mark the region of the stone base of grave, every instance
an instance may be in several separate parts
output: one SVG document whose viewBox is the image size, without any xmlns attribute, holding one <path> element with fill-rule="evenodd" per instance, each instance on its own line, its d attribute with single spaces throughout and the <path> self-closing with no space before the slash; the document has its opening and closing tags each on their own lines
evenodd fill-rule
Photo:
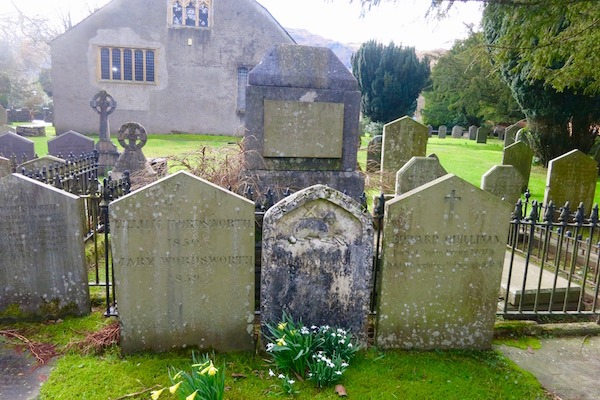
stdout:
<svg viewBox="0 0 600 400">
<path fill-rule="evenodd" d="M 95 144 L 95 150 L 97 150 L 99 154 L 98 165 L 99 163 L 99 174 L 103 175 L 114 167 L 119 157 L 119 153 L 116 146 L 110 141 L 106 140 L 102 140 Z"/>
<path fill-rule="evenodd" d="M 21 136 L 32 137 L 41 137 L 46 136 L 45 127 L 45 125 L 24 125 L 20 126 L 16 126 L 16 133 Z"/>
<path fill-rule="evenodd" d="M 243 178 L 246 183 L 253 188 L 255 195 L 265 194 L 269 188 L 276 194 L 276 198 L 281 198 L 283 193 L 288 189 L 293 192 L 318 184 L 323 184 L 344 193 L 358 201 L 364 192 L 364 175 L 356 171 L 352 172 L 336 171 L 291 171 L 254 170 L 250 171 L 245 171 Z"/>
<path fill-rule="evenodd" d="M 130 180 L 132 189 L 134 190 L 156 180 L 159 176 L 150 163 L 139 149 L 137 152 L 126 149 L 120 156 L 111 172 L 111 177 L 114 179 L 118 179 L 122 178 L 125 171 L 129 171 Z"/>
</svg>

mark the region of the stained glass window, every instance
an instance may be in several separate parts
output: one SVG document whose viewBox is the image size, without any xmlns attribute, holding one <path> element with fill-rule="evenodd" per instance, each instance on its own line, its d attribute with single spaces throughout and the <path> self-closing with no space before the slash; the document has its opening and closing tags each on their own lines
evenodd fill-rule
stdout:
<svg viewBox="0 0 600 400">
<path fill-rule="evenodd" d="M 196 26 L 196 8 L 193 1 L 190 1 L 186 8 L 186 26 Z"/>
<path fill-rule="evenodd" d="M 121 80 L 121 50 L 119 49 L 113 49 L 112 52 L 112 79 L 115 80 Z"/>
<path fill-rule="evenodd" d="M 182 16 L 183 10 L 180 2 L 176 0 L 173 4 L 172 13 L 173 11 L 173 19 L 172 21 L 173 25 L 182 25 Z"/>
<path fill-rule="evenodd" d="M 100 78 L 101 80 L 146 82 L 151 83 L 155 82 L 155 59 L 156 55 L 155 50 L 101 47 L 100 49 Z"/>
<path fill-rule="evenodd" d="M 146 81 L 150 82 L 154 82 L 154 51 L 148 50 L 146 52 Z"/>
<path fill-rule="evenodd" d="M 208 23 L 209 9 L 208 5 L 206 2 L 202 2 L 199 7 L 199 26 L 202 27 L 208 27 Z"/>
<path fill-rule="evenodd" d="M 144 62 L 143 51 L 141 50 L 135 50 L 135 80 L 138 81 L 143 81 L 144 79 Z"/>
<path fill-rule="evenodd" d="M 133 79 L 132 66 L 133 65 L 132 60 L 132 50 L 130 49 L 126 49 L 124 50 L 123 51 L 123 79 L 126 80 L 130 81 Z"/>
<path fill-rule="evenodd" d="M 101 79 L 106 79 L 106 80 L 110 79 L 110 50 L 107 48 L 101 48 L 100 52 L 101 62 Z"/>
</svg>

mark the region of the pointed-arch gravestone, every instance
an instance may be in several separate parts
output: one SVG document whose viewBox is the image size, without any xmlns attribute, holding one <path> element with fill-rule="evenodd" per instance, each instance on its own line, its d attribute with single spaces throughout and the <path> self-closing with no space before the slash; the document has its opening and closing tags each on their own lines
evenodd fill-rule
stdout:
<svg viewBox="0 0 600 400">
<path fill-rule="evenodd" d="M 526 190 L 528 186 L 531 170 L 534 153 L 533 150 L 522 141 L 518 141 L 504 148 L 502 160 L 502 165 L 511 165 L 515 167 L 523 177 L 522 193 Z"/>
<path fill-rule="evenodd" d="M 361 341 L 366 342 L 368 318 L 370 305 L 373 234 L 372 220 L 361 208 L 357 202 L 340 192 L 323 185 L 316 185 L 298 192 L 280 201 L 265 213 L 263 227 L 261 286 L 261 325 L 272 324 L 280 320 L 284 311 L 307 326 L 316 325 L 329 325 L 351 330 Z"/>
</svg>

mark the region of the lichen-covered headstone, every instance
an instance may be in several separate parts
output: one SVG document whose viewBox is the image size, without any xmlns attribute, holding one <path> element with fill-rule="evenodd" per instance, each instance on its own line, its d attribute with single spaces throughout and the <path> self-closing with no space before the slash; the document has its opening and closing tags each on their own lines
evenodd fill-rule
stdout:
<svg viewBox="0 0 600 400">
<path fill-rule="evenodd" d="M 437 158 L 431 157 L 413 157 L 396 173 L 396 181 L 395 194 L 399 195 L 407 192 L 447 174 L 446 170 L 442 167 Z"/>
<path fill-rule="evenodd" d="M 533 158 L 534 154 L 533 150 L 522 141 L 518 141 L 504 148 L 502 160 L 502 165 L 512 165 L 517 169 L 523 178 L 523 185 L 520 191 L 524 192 L 527 188 L 529 181 Z"/>
<path fill-rule="evenodd" d="M 383 135 L 376 135 L 369 141 L 367 151 L 367 165 L 366 163 L 367 172 L 379 172 L 381 167 L 381 161 L 382 141 Z"/>
<path fill-rule="evenodd" d="M 387 202 L 385 206 L 383 260 L 380 276 L 381 291 L 378 302 L 376 344 L 383 348 L 432 349 L 485 349 L 491 346 L 510 216 L 513 207 L 490 193 L 485 192 L 452 174 L 448 174 Z"/>
<path fill-rule="evenodd" d="M 493 194 L 506 201 L 514 205 L 520 197 L 522 192 L 521 189 L 523 186 L 523 178 L 516 168 L 511 165 L 495 165 L 482 176 L 481 185 L 481 189 Z"/>
<path fill-rule="evenodd" d="M 0 135 L 0 155 L 8 159 L 15 155 L 18 164 L 33 159 L 35 155 L 34 142 L 11 132 L 6 132 Z"/>
<path fill-rule="evenodd" d="M 382 172 L 382 185 L 384 189 L 394 187 L 394 183 L 396 172 L 409 161 L 414 156 L 425 156 L 428 137 L 428 132 L 427 127 L 407 116 L 401 118 L 384 125 L 383 132 L 382 159 L 381 174 Z"/>
<path fill-rule="evenodd" d="M 142 350 L 164 351 L 191 346 L 227 351 L 253 349 L 254 293 L 254 203 L 184 171 L 180 171 L 110 203 L 111 233 L 119 317 L 121 325 L 121 350 L 126 353 Z"/>
<path fill-rule="evenodd" d="M 373 230 L 371 217 L 360 209 L 360 205 L 348 196 L 324 185 L 315 185 L 294 194 L 280 201 L 267 211 L 264 217 L 263 230 L 261 284 L 261 324 L 273 324 L 280 320 L 284 311 L 307 326 L 325 324 L 351 330 L 361 341 L 366 342 L 370 299 L 373 244 Z"/>
<path fill-rule="evenodd" d="M 458 125 L 455 125 L 452 129 L 452 134 L 451 132 L 452 138 L 462 138 L 463 134 L 463 127 Z"/>
<path fill-rule="evenodd" d="M 504 140 L 504 147 L 506 147 L 515 143 L 516 139 L 517 132 L 522 128 L 522 124 L 518 122 L 510 126 L 505 129 Z"/>
<path fill-rule="evenodd" d="M 90 303 L 84 245 L 84 238 L 81 203 L 78 197 L 18 174 L 13 174 L 0 179 L 0 274 L 2 286 L 0 293 L 0 318 L 56 318 L 63 315 L 83 315 L 90 312 Z"/>
<path fill-rule="evenodd" d="M 438 129 L 438 135 L 439 139 L 445 139 L 447 134 L 447 127 L 444 125 L 440 125 Z"/>
<path fill-rule="evenodd" d="M 551 200 L 556 207 L 561 207 L 568 201 L 573 211 L 582 202 L 586 213 L 590 213 L 594 197 L 598 172 L 598 166 L 595 160 L 579 150 L 575 149 L 559 157 L 553 159 L 549 161 L 544 199 L 544 204 L 548 204 Z"/>
<path fill-rule="evenodd" d="M 94 149 L 94 140 L 77 132 L 71 130 L 49 140 L 47 144 L 49 154 L 58 157 L 66 158 L 72 154 L 77 157 L 86 153 L 91 153 Z"/>
</svg>

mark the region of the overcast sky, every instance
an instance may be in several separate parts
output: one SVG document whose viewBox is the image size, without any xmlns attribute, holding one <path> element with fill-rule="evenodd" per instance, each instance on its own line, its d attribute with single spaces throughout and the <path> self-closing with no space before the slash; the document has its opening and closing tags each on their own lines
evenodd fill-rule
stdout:
<svg viewBox="0 0 600 400">
<path fill-rule="evenodd" d="M 481 17 L 480 2 L 469 2 L 455 6 L 450 16 L 440 21 L 432 18 L 424 18 L 431 1 L 424 0 L 382 0 L 382 4 L 367 11 L 361 18 L 361 8 L 358 0 L 350 4 L 349 0 L 258 0 L 279 22 L 283 27 L 305 29 L 315 34 L 344 43 L 360 43 L 373 39 L 387 45 L 391 40 L 398 45 L 413 46 L 420 50 L 428 50 L 451 47 L 455 39 L 464 38 L 469 34 L 466 25 L 478 26 Z M 0 14 L 14 11 L 12 3 L 16 4 L 23 12 L 40 14 L 49 18 L 56 18 L 69 12 L 74 23 L 85 17 L 90 9 L 104 5 L 109 0 L 0 0 Z"/>
</svg>

